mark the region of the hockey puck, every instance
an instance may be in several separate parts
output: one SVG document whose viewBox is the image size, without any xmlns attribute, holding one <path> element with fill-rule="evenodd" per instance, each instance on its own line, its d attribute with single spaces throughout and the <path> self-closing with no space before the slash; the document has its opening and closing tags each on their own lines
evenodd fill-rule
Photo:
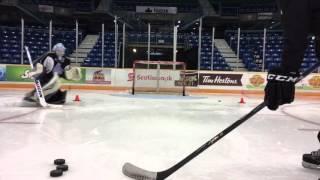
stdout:
<svg viewBox="0 0 320 180">
<path fill-rule="evenodd" d="M 57 170 L 68 171 L 68 165 L 58 165 L 56 168 Z"/>
<path fill-rule="evenodd" d="M 54 164 L 57 165 L 64 165 L 65 163 L 65 159 L 56 159 L 55 161 L 54 159 Z"/>
<path fill-rule="evenodd" d="M 53 170 L 50 172 L 50 176 L 53 177 L 59 177 L 63 175 L 63 171 L 61 170 Z"/>
</svg>

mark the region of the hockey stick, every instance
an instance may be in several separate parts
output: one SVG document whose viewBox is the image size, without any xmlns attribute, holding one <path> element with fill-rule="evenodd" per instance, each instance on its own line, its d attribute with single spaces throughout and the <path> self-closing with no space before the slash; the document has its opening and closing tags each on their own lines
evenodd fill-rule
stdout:
<svg viewBox="0 0 320 180">
<path fill-rule="evenodd" d="M 39 102 L 42 107 L 47 107 L 60 108 L 64 106 L 60 105 L 48 104 L 45 99 L 42 87 L 39 79 L 37 78 L 34 79 L 34 80 L 36 92 L 39 99 Z M 25 46 L 26 53 L 30 64 L 31 69 L 34 69 L 34 67 L 29 50 L 27 46 Z"/>
<path fill-rule="evenodd" d="M 127 176 L 137 180 L 164 180 L 186 164 L 193 159 L 199 155 L 204 151 L 221 139 L 250 118 L 263 109 L 267 105 L 263 102 L 262 102 L 250 112 L 235 122 L 220 133 L 207 142 L 195 151 L 179 162 L 170 168 L 164 171 L 158 172 L 154 172 L 142 169 L 130 163 L 126 163 L 123 167 L 122 172 Z M 320 66 L 320 62 L 318 62 L 305 72 L 297 79 L 296 84 L 315 70 Z"/>
</svg>

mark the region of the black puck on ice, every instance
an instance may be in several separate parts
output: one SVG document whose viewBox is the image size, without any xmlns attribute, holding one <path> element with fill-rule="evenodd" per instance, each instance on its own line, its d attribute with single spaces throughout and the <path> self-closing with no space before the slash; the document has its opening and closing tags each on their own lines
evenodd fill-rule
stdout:
<svg viewBox="0 0 320 180">
<path fill-rule="evenodd" d="M 68 169 L 68 165 L 58 165 L 56 168 L 57 170 L 68 171 L 69 167 Z"/>
<path fill-rule="evenodd" d="M 63 175 L 63 171 L 61 170 L 54 170 L 50 171 L 50 176 L 53 177 L 59 177 Z"/>
<path fill-rule="evenodd" d="M 56 159 L 55 161 L 54 159 L 54 164 L 57 165 L 64 165 L 65 163 L 65 159 Z"/>
</svg>

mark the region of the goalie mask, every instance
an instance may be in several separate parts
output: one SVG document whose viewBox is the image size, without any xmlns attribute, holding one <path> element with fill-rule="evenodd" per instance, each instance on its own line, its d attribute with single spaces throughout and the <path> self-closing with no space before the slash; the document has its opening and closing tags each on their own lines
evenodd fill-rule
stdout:
<svg viewBox="0 0 320 180">
<path fill-rule="evenodd" d="M 65 55 L 65 53 L 66 47 L 61 43 L 56 44 L 53 48 L 52 51 L 55 52 L 59 59 Z"/>
</svg>

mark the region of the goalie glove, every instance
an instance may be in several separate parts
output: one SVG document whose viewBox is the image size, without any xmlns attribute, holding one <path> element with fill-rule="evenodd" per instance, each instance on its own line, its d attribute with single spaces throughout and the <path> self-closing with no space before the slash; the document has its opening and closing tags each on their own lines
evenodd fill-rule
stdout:
<svg viewBox="0 0 320 180">
<path fill-rule="evenodd" d="M 21 78 L 26 79 L 34 79 L 40 75 L 43 71 L 43 69 L 44 69 L 42 64 L 38 63 L 36 64 L 36 68 L 31 71 L 30 70 L 26 70 L 22 76 L 21 74 Z"/>
<path fill-rule="evenodd" d="M 287 72 L 282 69 L 284 68 L 276 68 L 271 70 L 270 70 L 267 77 L 267 82 L 268 80 L 265 90 L 265 94 L 264 103 L 265 101 L 267 107 L 271 110 L 277 110 L 280 105 L 292 103 L 294 101 L 295 93 L 295 83 L 299 77 L 299 73 L 297 72 Z"/>
<path fill-rule="evenodd" d="M 67 66 L 65 68 L 65 76 L 67 80 L 70 80 L 77 81 L 81 80 L 82 77 L 81 68 L 77 67 L 73 67 Z"/>
</svg>

